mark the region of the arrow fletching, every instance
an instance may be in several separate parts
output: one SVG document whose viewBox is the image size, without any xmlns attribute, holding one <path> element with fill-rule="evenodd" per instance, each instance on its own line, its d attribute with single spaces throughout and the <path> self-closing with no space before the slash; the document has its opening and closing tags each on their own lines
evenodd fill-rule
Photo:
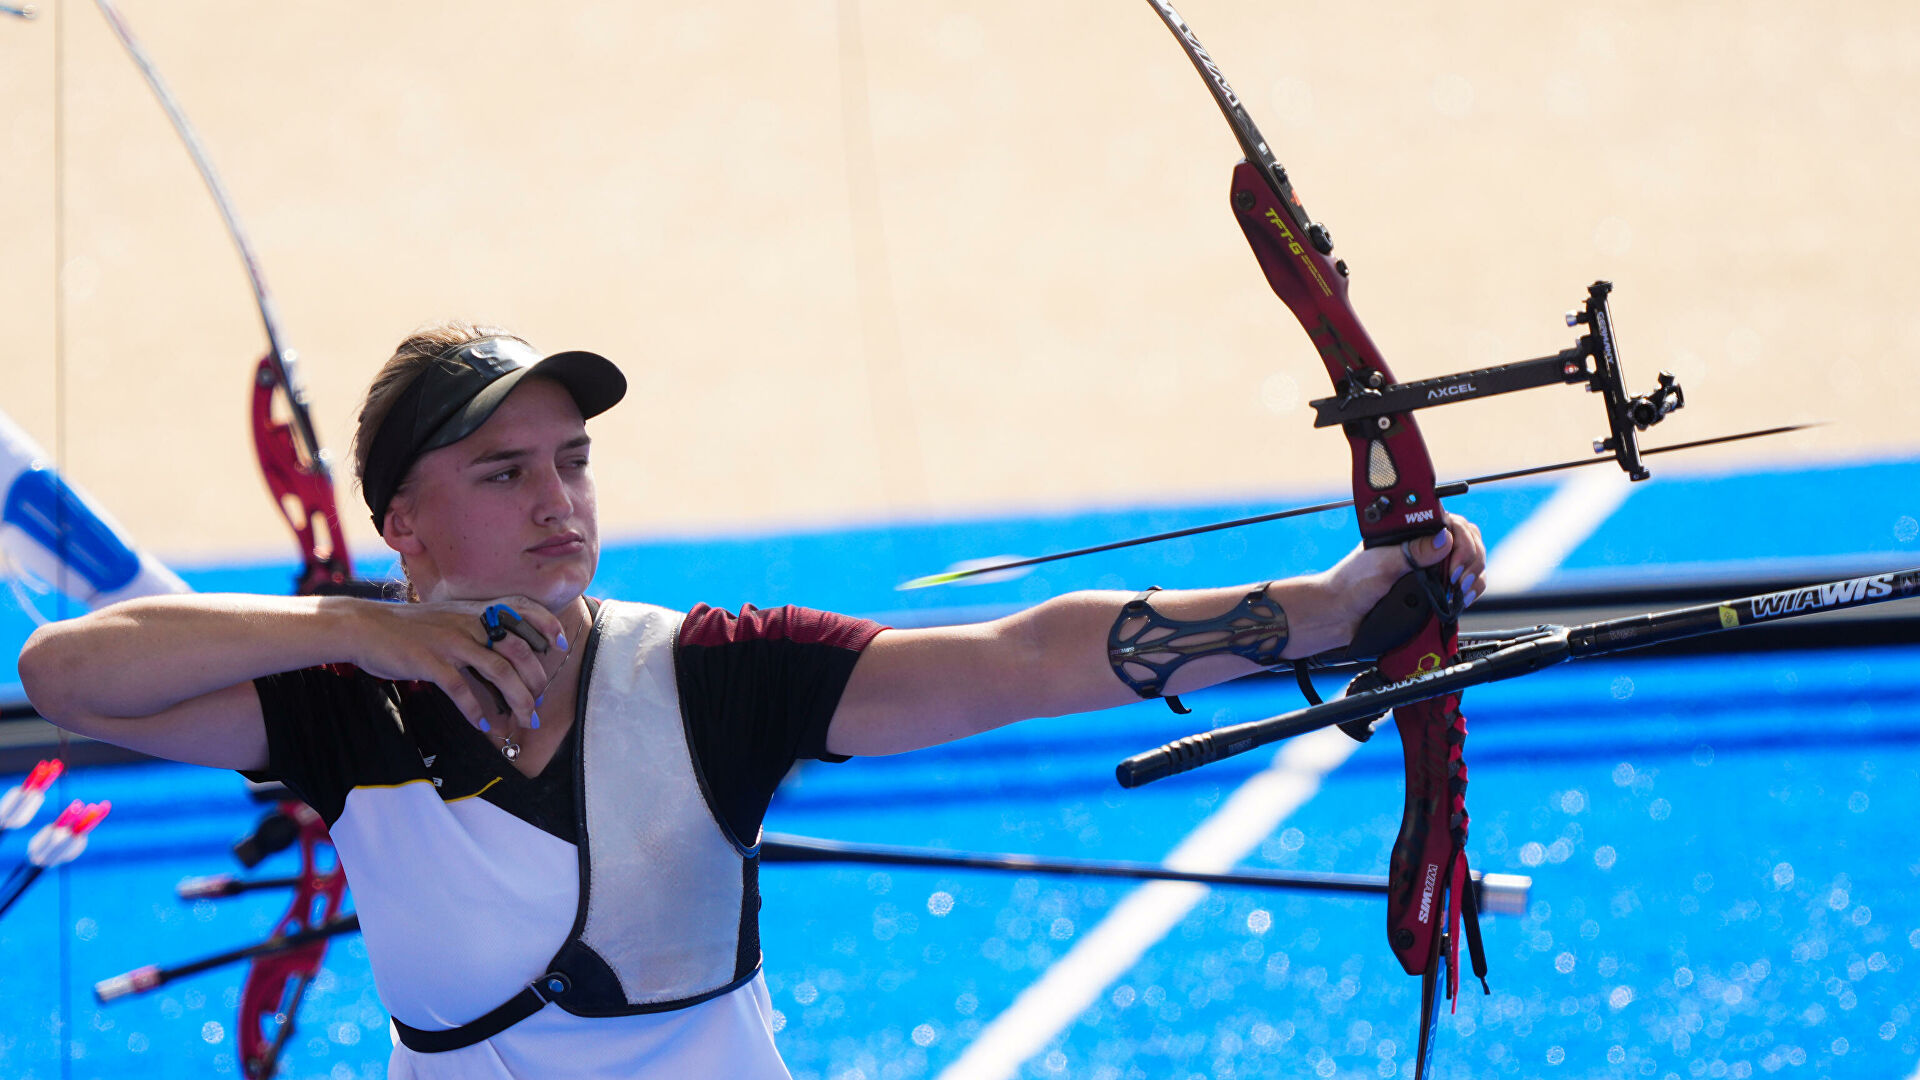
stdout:
<svg viewBox="0 0 1920 1080">
<path fill-rule="evenodd" d="M 976 585 L 1015 580 L 1024 576 L 1031 566 L 1062 556 L 1042 557 L 1035 560 L 1012 555 L 998 556 L 965 560 L 952 564 L 947 571 L 914 579 L 896 587 L 898 592 L 950 583 L 962 583 Z"/>
</svg>

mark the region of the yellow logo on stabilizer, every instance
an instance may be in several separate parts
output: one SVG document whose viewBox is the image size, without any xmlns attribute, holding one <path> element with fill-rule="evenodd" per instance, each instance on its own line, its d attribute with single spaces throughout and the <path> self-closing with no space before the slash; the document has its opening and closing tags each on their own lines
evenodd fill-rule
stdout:
<svg viewBox="0 0 1920 1080">
<path fill-rule="evenodd" d="M 1443 660 L 1438 654 L 1429 653 L 1422 656 L 1417 665 L 1417 670 L 1424 672 L 1437 670 L 1443 665 Z"/>
<path fill-rule="evenodd" d="M 1741 623 L 1737 612 L 1730 606 L 1723 605 L 1717 608 L 1722 629 L 1734 629 L 1740 627 Z"/>
</svg>

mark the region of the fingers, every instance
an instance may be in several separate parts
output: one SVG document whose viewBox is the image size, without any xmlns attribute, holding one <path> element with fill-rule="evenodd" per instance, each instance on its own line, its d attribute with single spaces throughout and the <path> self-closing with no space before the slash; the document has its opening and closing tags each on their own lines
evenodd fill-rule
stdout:
<svg viewBox="0 0 1920 1080">
<path fill-rule="evenodd" d="M 496 686 L 486 680 L 473 667 L 463 667 L 461 671 L 470 689 L 476 689 L 484 693 L 484 697 L 491 700 L 492 706 L 488 712 L 501 715 L 509 713 L 510 707 L 504 696 Z"/>
<path fill-rule="evenodd" d="M 514 618 L 502 618 L 501 624 L 524 641 L 536 652 L 544 652 L 556 646 L 563 652 L 569 650 L 572 643 L 566 640 L 563 624 L 554 614 L 538 602 L 524 596 L 505 597 L 495 603 L 506 606 Z"/>
<path fill-rule="evenodd" d="M 488 602 L 461 601 L 393 606 L 366 643 L 360 667 L 379 678 L 430 681 L 444 692 L 469 723 L 486 732 L 496 724 L 516 723 L 529 728 L 539 727 L 538 707 L 549 683 L 568 658 L 561 620 L 543 605 L 529 597 L 511 596 Z"/>
<path fill-rule="evenodd" d="M 535 653 L 526 640 L 515 631 L 493 646 L 492 655 L 506 661 L 512 672 L 509 678 L 523 685 L 531 693 L 531 704 L 522 715 L 530 728 L 539 726 L 537 709 L 551 675 L 541 655 Z M 556 651 L 547 655 L 560 656 Z M 503 706 L 501 712 L 507 711 Z"/>
<path fill-rule="evenodd" d="M 1487 587 L 1484 577 L 1486 566 L 1486 550 L 1479 527 L 1466 518 L 1455 515 L 1450 517 L 1447 529 L 1443 534 L 1453 537 L 1451 544 L 1450 577 L 1457 585 L 1464 599 L 1464 606 L 1469 606 L 1485 593 Z"/>
<path fill-rule="evenodd" d="M 517 638 L 510 637 L 490 651 L 481 646 L 475 646 L 470 654 L 461 658 L 476 677 L 488 684 L 492 693 L 478 699 L 489 707 L 486 711 L 487 720 L 515 720 L 528 727 L 538 727 L 536 698 L 544 691 L 548 675 L 525 644 Z M 518 658 L 510 658 L 507 653 L 520 653 Z"/>
<path fill-rule="evenodd" d="M 482 704 L 482 698 L 492 687 L 479 678 L 468 676 L 469 668 L 455 668 L 450 666 L 445 668 L 430 681 L 443 692 L 471 725 L 482 731 L 491 731 L 491 723 L 487 718 L 488 706 Z"/>
<path fill-rule="evenodd" d="M 479 637 L 475 640 L 486 653 L 474 656 L 461 671 L 461 681 L 481 709 L 477 725 L 486 731 L 492 722 L 514 720 L 529 728 L 540 728 L 539 706 L 552 676 L 565 661 L 564 651 L 553 647 L 565 638 L 561 623 L 545 607 L 527 597 L 509 597 L 485 606 L 479 613 Z"/>
<path fill-rule="evenodd" d="M 517 719 L 522 726 L 534 727 L 532 697 L 511 665 L 496 658 L 490 663 L 478 662 L 492 669 L 484 673 L 477 664 L 463 664 L 446 667 L 432 682 L 441 689 L 471 725 L 484 732 L 491 732 L 495 724 L 505 725 Z"/>
<path fill-rule="evenodd" d="M 1428 537 L 1406 541 L 1401 548 L 1404 557 L 1416 568 L 1431 566 L 1445 560 L 1455 547 L 1455 535 L 1450 527 Z"/>
<path fill-rule="evenodd" d="M 1447 527 L 1431 536 L 1408 541 L 1401 545 L 1402 558 L 1412 567 L 1428 567 L 1445 562 L 1449 568 L 1449 578 L 1461 591 L 1468 606 L 1486 591 L 1485 578 L 1486 551 L 1479 527 L 1466 518 L 1454 515 L 1449 517 Z"/>
</svg>

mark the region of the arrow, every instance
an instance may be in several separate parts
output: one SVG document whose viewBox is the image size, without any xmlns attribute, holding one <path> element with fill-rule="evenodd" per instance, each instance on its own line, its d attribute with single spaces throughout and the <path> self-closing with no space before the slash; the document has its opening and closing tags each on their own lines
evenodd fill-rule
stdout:
<svg viewBox="0 0 1920 1080">
<path fill-rule="evenodd" d="M 1354 501 L 1348 499 L 1292 508 L 1274 512 L 1106 543 L 1042 556 L 980 565 L 957 564 L 954 569 L 910 580 L 896 587 L 903 591 L 953 583 L 980 576 L 1030 568 L 1042 564 L 1102 552 L 1351 507 Z M 1474 486 L 1617 461 L 1617 455 L 1606 455 L 1485 475 L 1438 485 L 1435 493 L 1444 500 L 1465 493 Z M 1792 432 L 1824 425 L 1825 421 L 1759 429 L 1641 450 L 1642 457 L 1693 449 L 1713 445 Z"/>
<path fill-rule="evenodd" d="M 764 863 L 861 863 L 1097 877 L 1362 894 L 1386 894 L 1390 884 L 1385 876 L 1253 869 L 1224 873 L 1185 871 L 1150 863 L 1106 861 L 1013 854 L 963 852 L 924 848 L 865 844 L 770 833 L 764 836 L 760 851 Z M 1521 875 L 1473 873 L 1471 877 L 1489 909 L 1506 914 L 1524 914 L 1532 879 Z"/>
</svg>

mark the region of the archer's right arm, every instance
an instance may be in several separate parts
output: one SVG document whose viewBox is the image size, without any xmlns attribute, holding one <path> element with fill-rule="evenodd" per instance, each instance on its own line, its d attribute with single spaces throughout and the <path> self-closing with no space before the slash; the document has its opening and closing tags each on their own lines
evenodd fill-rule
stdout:
<svg viewBox="0 0 1920 1080">
<path fill-rule="evenodd" d="M 67 730 L 159 757 L 222 768 L 261 770 L 268 764 L 266 732 L 254 678 L 323 664 L 350 663 L 382 679 L 431 681 L 442 688 L 471 722 L 483 716 L 483 707 L 459 671 L 473 666 L 504 693 L 513 711 L 523 720 L 533 709 L 532 685 L 545 685 L 539 662 L 517 637 L 489 651 L 477 616 L 485 603 L 391 604 L 346 598 L 200 594 L 136 599 L 36 629 L 19 658 L 19 672 L 28 696 L 43 717 Z M 546 610 L 523 598 L 512 598 L 516 610 L 552 638 L 560 625 Z"/>
</svg>

